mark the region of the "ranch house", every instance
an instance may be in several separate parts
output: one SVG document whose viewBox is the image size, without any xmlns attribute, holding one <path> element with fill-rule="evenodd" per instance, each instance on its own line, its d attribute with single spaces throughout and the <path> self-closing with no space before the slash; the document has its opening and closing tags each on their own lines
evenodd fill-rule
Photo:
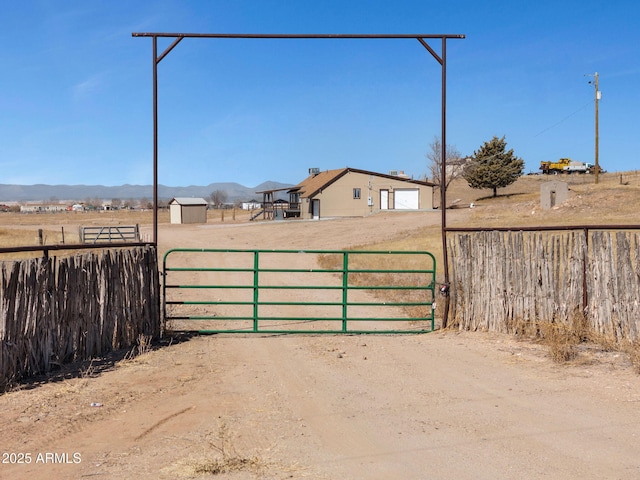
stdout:
<svg viewBox="0 0 640 480">
<path fill-rule="evenodd" d="M 288 189 L 289 204 L 284 213 L 286 217 L 299 217 L 303 219 L 317 219 L 324 217 L 364 216 L 386 210 L 433 210 L 433 183 L 415 180 L 403 176 L 384 174 L 347 167 L 339 169 L 323 171 L 316 169 L 310 169 L 310 175 L 296 186 Z"/>
</svg>

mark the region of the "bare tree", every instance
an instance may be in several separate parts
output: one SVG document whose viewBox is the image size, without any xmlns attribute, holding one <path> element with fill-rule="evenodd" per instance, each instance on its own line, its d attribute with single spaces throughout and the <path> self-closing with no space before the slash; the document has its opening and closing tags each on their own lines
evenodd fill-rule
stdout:
<svg viewBox="0 0 640 480">
<path fill-rule="evenodd" d="M 96 209 L 102 206 L 102 199 L 95 197 L 96 198 L 87 197 L 85 200 L 84 205 L 85 203 L 85 208 L 90 209 Z"/>
<path fill-rule="evenodd" d="M 444 188 L 447 189 L 452 181 L 456 178 L 461 177 L 463 172 L 465 162 L 460 153 L 455 145 L 448 144 L 446 147 L 446 172 L 444 184 Z M 431 173 L 431 182 L 440 188 L 443 184 L 442 179 L 442 143 L 440 137 L 435 136 L 433 141 L 429 146 L 430 150 L 426 155 L 429 161 L 429 169 Z"/>
<path fill-rule="evenodd" d="M 228 197 L 226 192 L 222 190 L 215 190 L 210 194 L 209 198 L 214 207 L 215 208 L 219 208 L 226 202 Z"/>
</svg>

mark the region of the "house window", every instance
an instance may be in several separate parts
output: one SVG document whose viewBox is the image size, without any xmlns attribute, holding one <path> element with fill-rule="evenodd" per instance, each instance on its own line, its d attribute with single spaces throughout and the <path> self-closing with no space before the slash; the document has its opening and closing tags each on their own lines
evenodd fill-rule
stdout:
<svg viewBox="0 0 640 480">
<path fill-rule="evenodd" d="M 361 189 L 359 188 L 354 188 L 353 191 L 353 198 L 356 199 L 360 199 L 361 197 Z"/>
</svg>

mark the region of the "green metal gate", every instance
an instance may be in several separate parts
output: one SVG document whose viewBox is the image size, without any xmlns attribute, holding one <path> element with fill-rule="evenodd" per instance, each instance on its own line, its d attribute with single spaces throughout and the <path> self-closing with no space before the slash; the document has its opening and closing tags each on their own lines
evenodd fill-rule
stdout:
<svg viewBox="0 0 640 480">
<path fill-rule="evenodd" d="M 331 333 L 420 333 L 432 331 L 434 326 L 436 264 L 433 254 L 422 251 L 383 251 L 171 249 L 163 257 L 163 313 L 165 324 L 170 331 L 197 331 L 201 333 L 304 333 L 308 334 Z"/>
</svg>

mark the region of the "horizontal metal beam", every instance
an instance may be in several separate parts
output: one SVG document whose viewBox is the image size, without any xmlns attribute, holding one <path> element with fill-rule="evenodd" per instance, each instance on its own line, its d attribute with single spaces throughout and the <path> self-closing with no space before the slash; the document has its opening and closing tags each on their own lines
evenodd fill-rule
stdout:
<svg viewBox="0 0 640 480">
<path fill-rule="evenodd" d="M 476 232 L 499 231 L 560 231 L 583 230 L 640 230 L 640 225 L 582 225 L 568 226 L 551 226 L 507 227 L 448 227 L 444 230 L 447 232 Z"/>
<path fill-rule="evenodd" d="M 47 251 L 76 250 L 86 250 L 90 249 L 94 250 L 98 249 L 115 248 L 120 248 L 146 246 L 153 246 L 153 243 L 145 242 L 119 242 L 117 243 L 82 244 L 68 244 L 46 245 L 30 246 L 8 247 L 0 248 L 0 254 L 7 253 L 15 253 L 24 252 L 43 251 L 47 257 Z"/>
<path fill-rule="evenodd" d="M 243 34 L 235 33 L 231 34 L 225 33 L 177 33 L 155 32 L 133 32 L 132 37 L 179 38 L 229 38 L 260 39 L 411 39 L 428 38 L 435 39 L 452 38 L 462 39 L 466 38 L 464 34 Z"/>
</svg>

